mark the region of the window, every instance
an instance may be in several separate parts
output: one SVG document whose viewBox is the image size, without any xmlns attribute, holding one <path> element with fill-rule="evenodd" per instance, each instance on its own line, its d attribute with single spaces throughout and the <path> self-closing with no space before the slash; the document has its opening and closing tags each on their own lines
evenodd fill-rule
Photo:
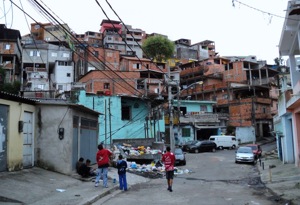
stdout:
<svg viewBox="0 0 300 205">
<path fill-rule="evenodd" d="M 99 52 L 97 51 L 95 51 L 93 52 L 94 56 L 98 57 L 99 56 Z"/>
<path fill-rule="evenodd" d="M 140 64 L 138 63 L 134 64 L 133 63 L 133 68 L 138 69 L 140 68 Z"/>
<path fill-rule="evenodd" d="M 71 62 L 62 61 L 58 61 L 58 65 L 61 66 L 70 66 L 71 64 Z"/>
<path fill-rule="evenodd" d="M 110 88 L 110 84 L 108 83 L 104 83 L 104 89 L 109 89 Z"/>
<path fill-rule="evenodd" d="M 40 51 L 34 50 L 35 51 L 30 51 L 30 56 L 38 56 L 39 58 L 40 54 Z"/>
<path fill-rule="evenodd" d="M 10 48 L 10 44 L 6 44 L 5 47 L 6 50 L 9 50 Z"/>
<path fill-rule="evenodd" d="M 131 110 L 129 106 L 122 106 L 122 108 L 121 113 L 122 111 L 121 116 L 122 114 L 121 119 L 124 120 L 130 120 L 131 119 L 131 115 L 130 114 Z"/>
<path fill-rule="evenodd" d="M 63 85 L 58 85 L 58 90 L 63 90 Z"/>
<path fill-rule="evenodd" d="M 263 113 L 266 113 L 266 107 L 261 108 L 263 109 Z"/>
<path fill-rule="evenodd" d="M 200 105 L 200 111 L 205 111 L 206 113 L 207 109 L 207 105 Z"/>
<path fill-rule="evenodd" d="M 71 73 L 67 73 L 67 77 L 71 77 Z"/>
<path fill-rule="evenodd" d="M 38 87 L 37 88 L 40 90 L 44 90 L 45 86 L 44 84 L 40 84 L 36 86 Z"/>
<path fill-rule="evenodd" d="M 225 94 L 221 97 L 224 99 L 228 99 L 228 94 Z"/>
<path fill-rule="evenodd" d="M 45 40 L 46 41 L 50 41 L 52 39 L 50 37 L 46 37 Z"/>
<path fill-rule="evenodd" d="M 106 53 L 107 57 L 112 57 L 113 55 L 113 53 L 112 52 L 108 52 Z"/>
<path fill-rule="evenodd" d="M 182 137 L 190 137 L 191 136 L 190 129 L 191 128 L 182 128 Z"/>
<path fill-rule="evenodd" d="M 57 53 L 53 52 L 51 53 L 51 57 L 57 57 Z"/>
<path fill-rule="evenodd" d="M 69 53 L 64 53 L 63 52 L 62 57 L 69 58 L 70 57 Z"/>
</svg>

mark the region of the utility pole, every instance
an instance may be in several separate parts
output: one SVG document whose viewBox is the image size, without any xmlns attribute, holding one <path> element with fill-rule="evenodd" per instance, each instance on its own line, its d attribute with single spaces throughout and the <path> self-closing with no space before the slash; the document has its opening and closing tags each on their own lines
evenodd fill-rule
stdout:
<svg viewBox="0 0 300 205">
<path fill-rule="evenodd" d="M 105 142 L 104 142 L 106 147 L 107 143 L 107 102 L 105 98 L 105 110 L 104 108 L 105 112 Z"/>
<path fill-rule="evenodd" d="M 173 98 L 172 93 L 172 87 L 170 75 L 170 67 L 167 63 L 168 69 L 168 96 L 169 118 L 169 128 L 170 146 L 171 149 L 174 153 L 175 147 L 174 131 L 173 128 L 173 107 L 172 102 Z"/>
<path fill-rule="evenodd" d="M 109 97 L 109 118 L 110 132 L 110 148 L 112 145 L 112 131 L 111 122 L 112 124 L 111 117 L 111 101 Z"/>
</svg>

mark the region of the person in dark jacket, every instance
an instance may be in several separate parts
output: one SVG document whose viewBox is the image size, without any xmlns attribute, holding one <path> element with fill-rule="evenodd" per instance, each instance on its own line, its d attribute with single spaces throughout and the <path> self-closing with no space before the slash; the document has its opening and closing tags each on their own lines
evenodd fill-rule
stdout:
<svg viewBox="0 0 300 205">
<path fill-rule="evenodd" d="M 120 191 L 121 190 L 127 191 L 127 181 L 126 176 L 127 162 L 124 160 L 122 155 L 119 155 L 118 159 L 120 159 L 117 162 L 117 166 L 119 178 Z"/>
<path fill-rule="evenodd" d="M 76 171 L 79 175 L 80 174 L 79 171 L 80 167 L 84 164 L 84 158 L 82 157 L 81 156 L 76 164 Z"/>
<path fill-rule="evenodd" d="M 94 169 L 91 167 L 90 166 L 91 161 L 88 159 L 87 158 L 86 163 L 82 164 L 79 169 L 79 174 L 83 177 L 85 178 L 95 176 L 97 175 L 94 173 Z"/>
</svg>

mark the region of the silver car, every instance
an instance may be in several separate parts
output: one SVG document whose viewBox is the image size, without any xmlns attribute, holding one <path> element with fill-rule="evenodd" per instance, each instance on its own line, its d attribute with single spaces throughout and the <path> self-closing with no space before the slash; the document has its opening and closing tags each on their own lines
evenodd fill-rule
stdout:
<svg viewBox="0 0 300 205">
<path fill-rule="evenodd" d="M 175 154 L 176 164 L 181 165 L 186 165 L 186 161 L 185 154 L 182 150 L 181 148 L 175 148 Z"/>
<path fill-rule="evenodd" d="M 251 163 L 255 164 L 256 162 L 256 160 L 252 150 L 251 147 L 241 146 L 241 148 L 240 146 L 236 152 L 235 159 L 235 163 L 244 162 Z"/>
</svg>

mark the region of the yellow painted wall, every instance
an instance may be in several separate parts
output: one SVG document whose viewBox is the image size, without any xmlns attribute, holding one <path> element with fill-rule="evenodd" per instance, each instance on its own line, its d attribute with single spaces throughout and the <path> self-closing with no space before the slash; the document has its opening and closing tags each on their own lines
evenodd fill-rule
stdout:
<svg viewBox="0 0 300 205">
<path fill-rule="evenodd" d="M 13 101 L 6 100 L 0 99 L 0 104 L 7 105 L 9 106 L 7 134 L 7 155 L 8 171 L 13 171 L 17 170 L 22 169 L 23 153 L 23 142 L 22 131 L 20 134 L 18 131 L 18 122 L 23 119 L 25 110 L 27 112 L 35 113 L 35 106 L 33 105 L 26 104 Z M 33 135 L 33 139 L 34 141 L 34 137 Z"/>
</svg>

